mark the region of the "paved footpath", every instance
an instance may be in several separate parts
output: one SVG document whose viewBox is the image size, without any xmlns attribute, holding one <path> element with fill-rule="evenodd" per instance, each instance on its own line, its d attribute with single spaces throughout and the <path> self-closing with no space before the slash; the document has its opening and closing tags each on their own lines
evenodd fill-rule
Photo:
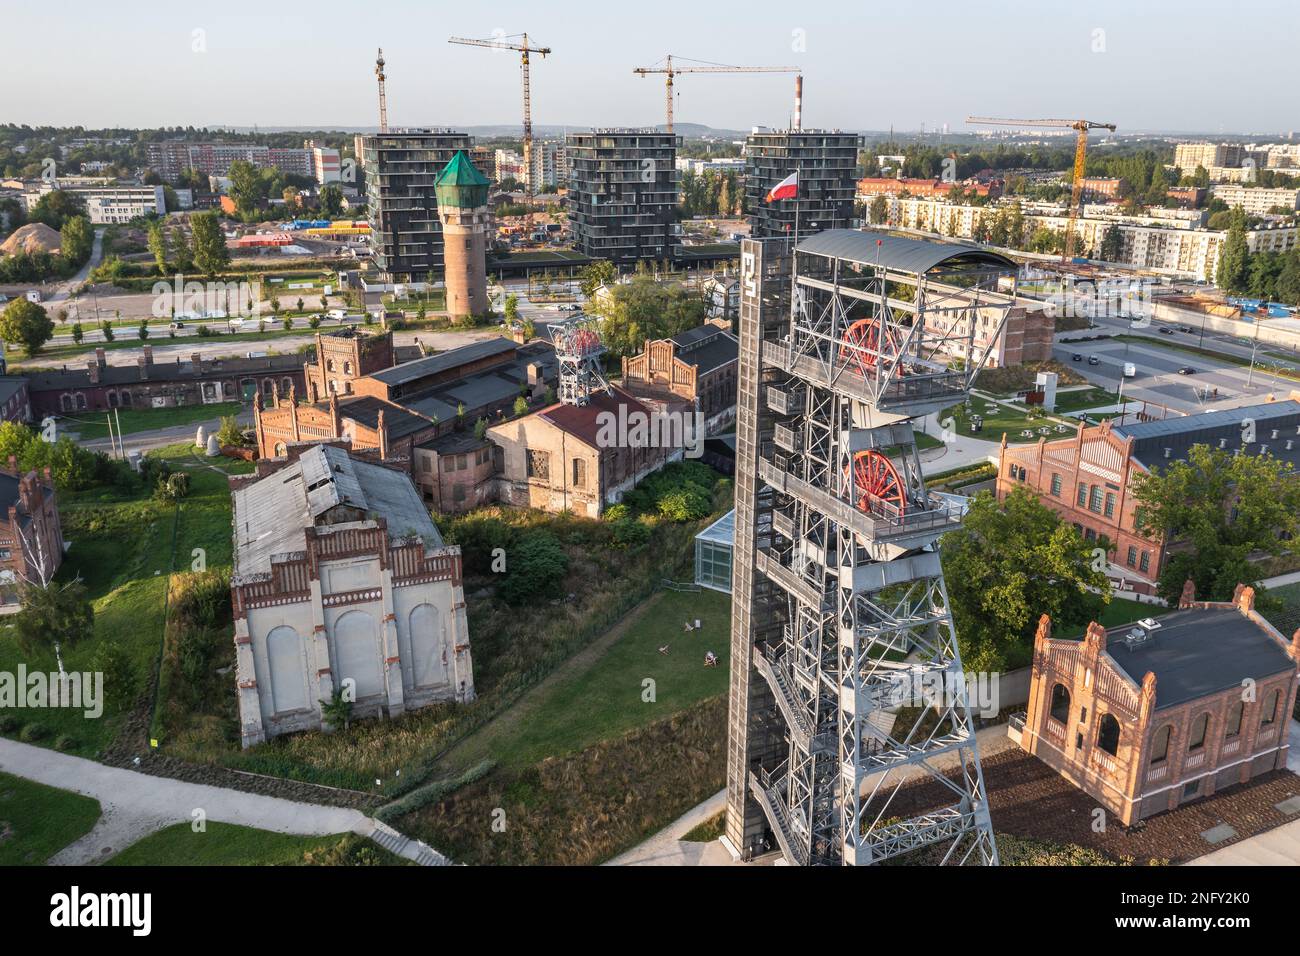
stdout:
<svg viewBox="0 0 1300 956">
<path fill-rule="evenodd" d="M 107 765 L 0 737 L 0 770 L 54 787 L 93 797 L 100 802 L 103 813 L 95 827 L 86 835 L 63 849 L 49 861 L 55 865 L 98 863 L 153 832 L 178 822 L 190 822 L 195 809 L 202 809 L 207 820 L 242 825 L 277 832 L 304 835 L 326 835 L 349 832 L 368 837 L 375 831 L 375 821 L 358 810 L 297 802 L 230 789 L 169 779 Z"/>
</svg>

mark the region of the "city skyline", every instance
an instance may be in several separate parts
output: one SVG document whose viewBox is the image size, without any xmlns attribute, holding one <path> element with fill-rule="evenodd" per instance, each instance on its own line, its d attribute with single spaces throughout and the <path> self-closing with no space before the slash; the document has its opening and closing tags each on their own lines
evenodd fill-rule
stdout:
<svg viewBox="0 0 1300 956">
<path fill-rule="evenodd" d="M 801 67 L 805 84 L 804 126 L 857 130 L 966 130 L 965 115 L 1084 116 L 1118 124 L 1119 131 L 1275 136 L 1288 134 L 1297 124 L 1286 108 L 1288 41 L 1300 16 L 1280 0 L 1253 3 L 1248 16 L 1212 21 L 1221 11 L 1201 1 L 1180 7 L 1178 18 L 1144 16 L 1117 3 L 1045 11 L 1024 0 L 1004 0 L 984 8 L 974 23 L 957 5 L 944 3 L 923 22 L 911 10 L 836 3 L 797 11 L 765 0 L 752 4 L 744 20 L 729 14 L 724 29 L 691 28 L 686 4 L 661 4 L 663 15 L 636 20 L 636 12 L 580 3 L 545 13 L 513 1 L 491 11 L 439 12 L 408 2 L 386 3 L 357 26 L 339 29 L 351 7 L 328 0 L 308 17 L 270 17 L 259 6 L 241 1 L 197 15 L 151 2 L 138 5 L 130 22 L 76 0 L 59 5 L 62 57 L 49 57 L 34 43 L 9 51 L 7 70 L 37 95 L 6 103 L 0 122 L 97 128 L 181 126 L 364 129 L 377 124 L 373 64 L 376 46 L 386 51 L 390 125 L 471 127 L 518 125 L 519 73 L 516 54 L 451 46 L 448 36 L 497 37 L 524 31 L 556 52 L 532 61 L 533 117 L 536 127 L 647 126 L 664 122 L 663 78 L 634 76 L 633 67 L 654 65 L 666 54 L 728 64 Z M 731 131 L 789 123 L 794 87 L 788 75 L 678 76 L 675 120 Z M 49 16 L 18 8 L 8 15 L 14 35 L 37 35 Z M 122 61 L 153 63 L 153 69 L 113 73 Z M 1243 97 L 1242 65 L 1250 66 L 1251 96 Z M 1277 29 L 1253 30 L 1261 17 Z M 1251 51 L 1228 60 L 1226 49 Z"/>
</svg>

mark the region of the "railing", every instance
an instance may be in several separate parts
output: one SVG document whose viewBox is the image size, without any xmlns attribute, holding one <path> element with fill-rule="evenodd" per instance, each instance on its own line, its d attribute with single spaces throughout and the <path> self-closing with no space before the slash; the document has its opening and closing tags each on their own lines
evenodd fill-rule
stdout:
<svg viewBox="0 0 1300 956">
<path fill-rule="evenodd" d="M 1232 755 L 1238 752 L 1241 747 L 1241 741 L 1239 737 L 1225 742 L 1221 750 L 1221 755 L 1226 756 Z"/>
<path fill-rule="evenodd" d="M 1189 769 L 1197 767 L 1204 763 L 1206 755 L 1203 749 L 1188 755 L 1184 761 L 1183 765 L 1184 769 Z"/>
<path fill-rule="evenodd" d="M 1064 746 L 1065 734 L 1065 727 L 1054 719 L 1049 717 L 1044 727 L 1044 735 L 1051 741 L 1061 746 Z"/>
<path fill-rule="evenodd" d="M 1091 755 L 1091 761 L 1099 767 L 1110 773 L 1114 773 L 1116 769 L 1116 763 L 1113 757 L 1103 751 L 1094 749 Z"/>
<path fill-rule="evenodd" d="M 1168 775 L 1168 763 L 1163 763 L 1158 766 L 1152 767 L 1148 770 L 1146 778 L 1147 782 L 1156 782 L 1165 779 Z"/>
</svg>

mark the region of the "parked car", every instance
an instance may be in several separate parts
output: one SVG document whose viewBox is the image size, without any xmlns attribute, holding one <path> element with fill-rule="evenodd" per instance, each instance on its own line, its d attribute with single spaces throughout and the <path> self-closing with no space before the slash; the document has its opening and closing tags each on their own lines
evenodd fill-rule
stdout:
<svg viewBox="0 0 1300 956">
<path fill-rule="evenodd" d="M 1082 354 L 1076 352 L 1071 355 L 1071 360 L 1075 362 L 1080 362 L 1083 358 Z"/>
<path fill-rule="evenodd" d="M 1183 375 L 1190 375 L 1195 374 L 1195 369 L 1189 366 L 1183 366 L 1178 369 L 1178 374 Z"/>
<path fill-rule="evenodd" d="M 1162 327 L 1158 329 L 1160 334 L 1171 335 L 1175 333 L 1174 329 L 1167 327 Z"/>
<path fill-rule="evenodd" d="M 1093 355 L 1088 357 L 1087 362 L 1090 366 L 1096 366 L 1100 364 L 1100 360 L 1098 356 Z"/>
<path fill-rule="evenodd" d="M 1190 333 L 1194 331 L 1190 326 L 1184 325 L 1178 325 L 1178 331 L 1185 333 Z"/>
</svg>

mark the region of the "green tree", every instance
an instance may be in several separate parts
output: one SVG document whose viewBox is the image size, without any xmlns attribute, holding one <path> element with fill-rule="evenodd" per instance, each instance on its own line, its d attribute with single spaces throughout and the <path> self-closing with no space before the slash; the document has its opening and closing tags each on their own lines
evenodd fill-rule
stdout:
<svg viewBox="0 0 1300 956">
<path fill-rule="evenodd" d="M 475 421 L 474 430 L 474 434 L 476 439 L 481 441 L 485 439 L 488 427 L 488 421 L 481 417 Z"/>
<path fill-rule="evenodd" d="M 161 220 L 154 220 L 149 225 L 148 229 L 147 246 L 154 259 L 159 275 L 167 275 L 168 247 L 167 237 Z"/>
<path fill-rule="evenodd" d="M 617 268 L 608 260 L 600 259 L 583 268 L 579 273 L 580 287 L 584 299 L 591 300 L 597 290 L 603 285 L 610 285 L 617 279 Z"/>
<path fill-rule="evenodd" d="M 1111 224 L 1105 231 L 1100 247 L 1099 257 L 1105 262 L 1118 262 L 1122 249 L 1122 235 L 1117 225 Z"/>
<path fill-rule="evenodd" d="M 94 635 L 94 615 L 85 587 L 79 580 L 63 584 L 51 583 L 47 585 L 27 584 L 22 588 L 22 609 L 12 618 L 15 637 L 20 648 L 29 656 L 52 648 L 55 642 L 66 648 Z"/>
<path fill-rule="evenodd" d="M 888 218 L 888 202 L 883 195 L 877 195 L 872 201 L 869 208 L 870 214 L 870 219 L 872 224 L 885 224 Z"/>
<path fill-rule="evenodd" d="M 1290 305 L 1300 305 L 1300 246 L 1296 246 L 1286 255 L 1276 283 L 1276 292 L 1279 300 Z"/>
<path fill-rule="evenodd" d="M 146 340 L 149 336 L 149 331 L 147 319 L 141 319 L 137 330 L 138 338 L 142 341 Z"/>
<path fill-rule="evenodd" d="M 1223 600 L 1229 598 L 1238 583 L 1253 584 L 1258 580 L 1258 569 L 1248 559 L 1255 552 L 1276 556 L 1300 552 L 1300 481 L 1291 465 L 1268 454 L 1234 454 L 1225 449 L 1193 445 L 1185 461 L 1175 461 L 1162 470 L 1138 474 L 1133 491 L 1140 508 L 1140 531 L 1152 540 L 1187 543 L 1169 557 L 1159 579 L 1158 593 L 1167 600 L 1176 600 L 1187 578 L 1194 580 L 1201 600 Z M 1250 432 L 1266 427 L 1247 418 L 1242 421 L 1243 439 L 1262 440 Z"/>
<path fill-rule="evenodd" d="M 105 319 L 100 321 L 100 330 L 106 342 L 110 342 L 114 340 L 115 335 L 112 322 L 113 321 Z"/>
<path fill-rule="evenodd" d="M 43 307 L 23 297 L 12 299 L 0 315 L 0 336 L 5 342 L 21 345 L 28 358 L 38 353 L 54 334 L 54 324 Z"/>
<path fill-rule="evenodd" d="M 230 194 L 241 216 L 254 213 L 264 205 L 270 193 L 270 180 L 248 161 L 238 160 L 231 163 L 227 175 L 230 180 Z"/>
<path fill-rule="evenodd" d="M 240 446 L 243 442 L 243 435 L 237 417 L 233 416 L 223 416 L 220 421 L 220 427 L 217 435 L 219 443 L 223 446 Z"/>
<path fill-rule="evenodd" d="M 331 219 L 338 218 L 342 212 L 343 195 L 338 185 L 331 183 L 323 186 L 320 191 L 319 196 L 320 210 L 323 217 Z"/>
<path fill-rule="evenodd" d="M 73 325 L 71 329 L 72 338 L 75 344 L 81 344 L 84 337 L 84 330 L 81 322 L 77 321 Z"/>
<path fill-rule="evenodd" d="M 943 568 L 964 665 L 969 669 L 995 671 L 1011 669 L 1028 664 L 1037 623 L 1042 613 L 1050 614 L 1055 629 L 1078 627 L 1097 617 L 1109 599 L 1107 580 L 1093 543 L 1088 542 L 1026 489 L 1016 488 L 1000 507 L 993 496 L 985 492 L 974 497 L 960 529 L 946 534 L 941 551 Z"/>
<path fill-rule="evenodd" d="M 77 194 L 69 190 L 61 189 L 54 189 L 41 196 L 28 213 L 28 221 L 43 223 L 56 230 L 61 230 L 65 222 L 72 217 L 84 215 L 85 211 L 83 202 Z"/>
<path fill-rule="evenodd" d="M 67 262 L 74 266 L 79 267 L 89 259 L 94 241 L 94 233 L 89 221 L 84 215 L 75 215 L 66 219 L 60 231 L 60 255 Z"/>
<path fill-rule="evenodd" d="M 194 266 L 206 275 L 212 276 L 229 265 L 230 256 L 218 217 L 214 212 L 196 214 L 191 220 Z"/>
<path fill-rule="evenodd" d="M 522 395 L 515 400 L 513 407 L 514 416 L 524 416 L 528 411 L 528 404 L 526 399 Z"/>
<path fill-rule="evenodd" d="M 506 321 L 512 325 L 516 322 L 518 316 L 518 296 L 512 293 L 505 298 L 504 305 L 504 314 Z"/>
<path fill-rule="evenodd" d="M 1228 232 L 1222 248 L 1215 283 L 1221 289 L 1228 292 L 1246 292 L 1250 257 L 1246 235 L 1247 218 L 1242 206 L 1236 206 L 1231 211 Z"/>
</svg>

